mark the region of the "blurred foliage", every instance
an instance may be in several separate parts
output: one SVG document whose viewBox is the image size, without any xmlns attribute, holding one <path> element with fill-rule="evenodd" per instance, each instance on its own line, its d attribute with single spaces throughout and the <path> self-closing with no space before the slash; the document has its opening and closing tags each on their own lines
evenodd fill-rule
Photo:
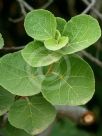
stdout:
<svg viewBox="0 0 102 136">
<path fill-rule="evenodd" d="M 67 119 L 62 119 L 64 120 L 59 120 L 59 121 L 55 123 L 50 136 L 68 136 L 66 135 L 71 136 L 90 136 L 90 134 L 84 130 L 80 129 L 76 126 L 76 124 L 71 121 Z"/>
<path fill-rule="evenodd" d="M 8 122 L 6 126 L 7 127 L 2 128 L 0 131 L 0 135 L 5 136 L 31 136 L 24 131 L 13 127 L 12 127 Z"/>
</svg>

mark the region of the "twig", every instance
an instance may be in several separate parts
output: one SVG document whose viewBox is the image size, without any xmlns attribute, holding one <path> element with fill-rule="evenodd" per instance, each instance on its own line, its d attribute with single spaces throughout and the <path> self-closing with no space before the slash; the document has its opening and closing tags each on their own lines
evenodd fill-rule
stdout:
<svg viewBox="0 0 102 136">
<path fill-rule="evenodd" d="M 101 42 L 100 40 L 97 44 L 97 46 L 95 46 L 96 50 L 96 55 L 95 56 L 98 60 L 100 56 L 100 54 L 101 50 L 102 52 L 101 46 Z"/>
<path fill-rule="evenodd" d="M 20 50 L 24 48 L 24 46 L 19 46 L 21 47 L 4 47 L 0 49 L 0 51 L 16 51 Z"/>
<path fill-rule="evenodd" d="M 102 20 L 102 14 L 96 9 L 92 6 L 91 8 L 94 13 Z M 90 3 L 86 0 L 81 0 L 88 6 Z"/>
<path fill-rule="evenodd" d="M 81 51 L 82 55 L 83 55 L 89 59 L 100 67 L 102 68 L 102 62 L 93 56 L 89 53 L 85 51 Z"/>
<path fill-rule="evenodd" d="M 45 9 L 50 6 L 53 2 L 53 0 L 48 0 L 47 4 L 46 2 L 42 7 L 39 8 Z"/>
<path fill-rule="evenodd" d="M 95 5 L 96 1 L 97 0 L 91 0 L 91 2 L 92 3 L 88 4 L 87 8 L 81 13 L 85 13 L 84 14 L 89 12 L 90 9 Z"/>
<path fill-rule="evenodd" d="M 58 116 L 62 116 L 61 117 L 65 116 L 72 120 L 73 121 L 80 124 L 85 125 L 92 125 L 90 124 L 94 123 L 95 119 L 95 115 L 91 112 L 86 109 L 86 108 L 79 106 L 55 106 L 56 109 L 58 113 Z M 49 136 L 49 134 L 50 134 L 53 127 L 53 122 L 45 131 L 38 135 L 36 136 Z"/>
<path fill-rule="evenodd" d="M 26 9 L 30 11 L 34 9 L 33 7 L 28 4 L 28 3 L 23 0 L 19 0 L 22 1 L 23 4 Z"/>
<path fill-rule="evenodd" d="M 32 11 L 34 8 L 28 4 L 28 3 L 23 0 L 17 0 L 20 6 L 22 14 L 22 16 L 16 19 L 9 18 L 9 22 L 10 21 L 14 23 L 17 23 L 23 20 L 26 14 L 26 10 L 24 9 L 30 10 L 28 11 Z M 52 0 L 47 0 L 49 1 L 46 3 L 44 3 L 46 4 L 41 7 L 39 8 L 45 9 L 54 1 Z"/>
<path fill-rule="evenodd" d="M 87 125 L 92 124 L 95 120 L 95 115 L 91 112 L 86 109 L 86 108 L 79 106 L 56 106 L 57 112 L 58 110 L 59 115 L 68 117 L 70 119 L 75 122 L 80 124 Z"/>
<path fill-rule="evenodd" d="M 24 18 L 24 16 L 22 16 L 16 19 L 9 18 L 9 22 L 10 21 L 14 23 L 17 23 L 23 20 Z"/>
<path fill-rule="evenodd" d="M 20 6 L 21 11 L 22 15 L 22 16 L 16 19 L 9 18 L 9 22 L 10 21 L 14 23 L 17 23 L 23 20 L 26 14 L 26 10 L 25 9 L 29 10 L 30 11 L 34 9 L 34 8 L 29 5 L 28 3 L 23 0 L 17 0 Z"/>
<path fill-rule="evenodd" d="M 25 15 L 26 15 L 26 11 L 22 0 L 17 0 L 18 4 L 19 3 L 22 15 L 22 16 L 16 19 L 9 18 L 9 22 L 10 21 L 14 23 L 17 23 L 23 20 Z"/>
<path fill-rule="evenodd" d="M 26 15 L 26 11 L 22 0 L 17 0 L 20 6 L 20 8 L 23 16 L 24 15 L 25 16 Z"/>
</svg>

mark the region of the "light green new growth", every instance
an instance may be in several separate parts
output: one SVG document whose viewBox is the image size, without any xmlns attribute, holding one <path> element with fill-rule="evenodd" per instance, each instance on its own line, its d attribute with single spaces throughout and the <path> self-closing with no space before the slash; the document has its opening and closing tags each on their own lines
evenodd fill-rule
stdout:
<svg viewBox="0 0 102 136">
<path fill-rule="evenodd" d="M 45 41 L 44 42 L 45 47 L 50 50 L 55 51 L 60 49 L 67 45 L 69 40 L 68 37 L 64 36 L 63 36 L 58 39 L 60 40 L 53 39 L 49 39 Z"/>
</svg>

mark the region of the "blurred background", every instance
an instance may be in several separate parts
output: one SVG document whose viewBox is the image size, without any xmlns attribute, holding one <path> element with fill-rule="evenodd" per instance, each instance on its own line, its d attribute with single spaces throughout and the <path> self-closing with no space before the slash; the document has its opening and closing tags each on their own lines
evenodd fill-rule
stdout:
<svg viewBox="0 0 102 136">
<path fill-rule="evenodd" d="M 30 41 L 32 40 L 31 38 L 26 35 L 23 24 L 24 22 L 24 17 L 26 13 L 33 9 L 44 8 L 42 9 L 47 9 L 52 12 L 55 16 L 58 16 L 68 20 L 73 16 L 83 13 L 89 14 L 98 19 L 100 25 L 102 28 L 102 0 L 0 0 L 0 33 L 2 33 L 5 42 L 5 46 L 4 48 L 0 50 L 0 56 L 1 56 L 10 52 L 13 52 L 17 50 L 21 47 L 25 45 Z M 96 118 L 94 122 L 90 125 L 86 125 L 80 124 L 75 121 L 73 122 L 71 121 L 67 118 L 62 116 L 58 116 L 50 131 L 47 135 L 50 136 L 102 136 L 102 38 L 100 38 L 96 43 L 87 49 L 82 52 L 78 53 L 90 64 L 94 72 L 96 81 L 96 90 L 94 96 L 91 101 L 86 104 L 85 107 L 94 113 L 95 118 Z M 1 121 L 0 126 L 1 127 L 0 132 L 1 136 L 30 136 L 27 134 L 22 132 L 22 133 L 18 130 L 9 125 L 2 124 L 2 121 Z M 41 135 L 41 136 L 45 136 L 46 134 L 45 135 Z M 2 116 L 0 120 L 3 118 Z"/>
</svg>

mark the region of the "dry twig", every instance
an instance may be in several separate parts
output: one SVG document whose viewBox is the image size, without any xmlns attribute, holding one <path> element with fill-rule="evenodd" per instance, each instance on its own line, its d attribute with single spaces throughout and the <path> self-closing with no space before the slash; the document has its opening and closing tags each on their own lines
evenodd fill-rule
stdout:
<svg viewBox="0 0 102 136">
<path fill-rule="evenodd" d="M 97 0 L 91 0 L 91 3 L 88 4 L 87 7 L 82 13 L 84 13 L 84 14 L 89 12 L 91 10 L 89 9 L 93 9 L 91 8 L 95 5 L 96 1 Z M 85 2 L 87 0 L 81 0 Z"/>
<path fill-rule="evenodd" d="M 82 55 L 83 55 L 93 62 L 97 65 L 102 68 L 102 62 L 100 60 L 93 56 L 89 53 L 85 51 L 81 51 Z"/>
<path fill-rule="evenodd" d="M 102 14 L 96 9 L 92 6 L 91 8 L 90 6 L 90 10 L 92 10 L 102 21 Z M 91 3 L 87 0 L 82 0 L 88 7 L 90 4 Z"/>
</svg>

